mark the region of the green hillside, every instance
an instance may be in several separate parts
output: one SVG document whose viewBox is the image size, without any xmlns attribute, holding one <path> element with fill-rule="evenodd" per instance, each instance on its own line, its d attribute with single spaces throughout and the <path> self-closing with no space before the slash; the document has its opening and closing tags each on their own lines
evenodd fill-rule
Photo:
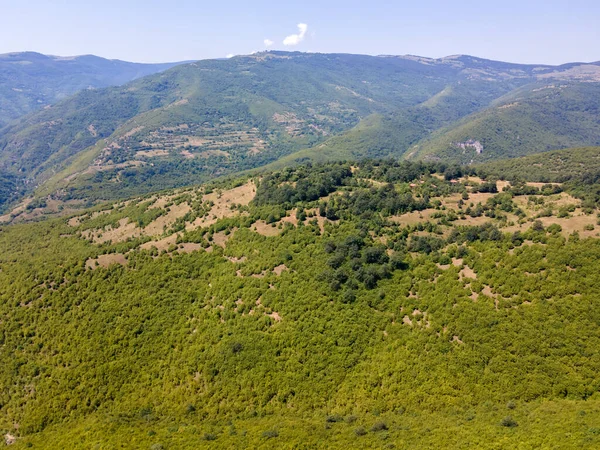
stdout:
<svg viewBox="0 0 600 450">
<path fill-rule="evenodd" d="M 506 179 L 526 179 L 539 182 L 563 182 L 580 178 L 585 175 L 600 172 L 600 147 L 585 147 L 552 151 L 520 158 L 496 161 L 482 165 L 480 170 L 494 176 Z"/>
<path fill-rule="evenodd" d="M 301 150 L 280 159 L 264 167 L 267 170 L 283 167 L 308 161 L 319 162 L 366 158 L 402 157 L 407 150 L 428 136 L 433 131 L 449 124 L 492 102 L 496 97 L 506 91 L 506 88 L 496 82 L 472 81 L 468 83 L 460 83 L 450 85 L 423 102 L 388 115 L 378 115 L 368 116 L 355 127 L 337 136 L 331 138 L 311 148 Z"/>
<path fill-rule="evenodd" d="M 600 83 L 565 83 L 558 85 L 532 85 L 524 89 L 520 89 L 497 101 L 490 107 L 466 117 L 458 123 L 437 131 L 410 150 L 407 156 L 411 158 L 452 161 L 460 163 L 468 163 L 515 157 L 557 149 L 587 145 L 600 145 L 600 111 L 597 100 L 600 93 Z M 479 152 L 474 143 L 480 144 Z"/>
<path fill-rule="evenodd" d="M 144 448 L 148 449 L 247 448 L 597 448 L 600 444 L 600 318 L 597 262 L 600 257 L 597 204 L 585 205 L 562 186 L 521 188 L 472 176 L 474 168 L 449 168 L 443 165 L 400 163 L 387 160 L 304 166 L 201 186 L 161 192 L 101 206 L 72 217 L 1 227 L 0 243 L 0 431 L 14 448 Z"/>
<path fill-rule="evenodd" d="M 272 54 L 206 61 L 177 67 L 165 73 L 133 82 L 125 87 L 83 92 L 0 131 L 0 169 L 33 180 L 32 187 L 69 169 L 73 160 L 80 152 L 93 147 L 101 139 L 106 139 L 106 146 L 95 151 L 91 170 L 74 169 L 79 182 L 70 183 L 74 191 L 71 196 L 91 196 L 90 189 L 97 189 L 109 198 L 128 193 L 127 184 L 131 183 L 137 192 L 188 184 L 229 172 L 255 167 L 322 140 L 327 136 L 354 126 L 361 118 L 376 111 L 390 111 L 404 104 L 413 104 L 424 100 L 443 88 L 444 80 L 433 76 L 437 69 L 407 61 L 348 55 Z M 398 89 L 406 82 L 431 75 L 411 90 Z M 105 179 L 123 179 L 125 185 L 108 191 Z M 159 185 L 148 186 L 148 180 L 157 180 L 157 174 L 165 175 Z M 51 179 L 51 185 L 64 180 Z"/>
</svg>

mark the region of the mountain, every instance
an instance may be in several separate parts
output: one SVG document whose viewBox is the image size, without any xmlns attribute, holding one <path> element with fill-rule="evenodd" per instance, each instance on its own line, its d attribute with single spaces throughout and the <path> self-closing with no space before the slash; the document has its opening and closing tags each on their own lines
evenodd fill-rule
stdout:
<svg viewBox="0 0 600 450">
<path fill-rule="evenodd" d="M 0 433 L 11 448 L 76 449 L 101 448 L 191 449 L 212 448 L 583 448 L 600 448 L 600 343 L 598 201 L 586 205 L 565 185 L 540 186 L 525 179 L 516 184 L 480 178 L 479 168 L 385 160 L 303 166 L 111 202 L 67 217 L 1 227 L 0 237 Z"/>
<path fill-rule="evenodd" d="M 528 85 L 496 100 L 491 106 L 466 117 L 455 124 L 437 131 L 410 149 L 407 157 L 419 159 L 433 159 L 469 163 L 520 156 L 552 150 L 587 145 L 600 145 L 600 83 L 563 81 L 557 82 Z"/>
<path fill-rule="evenodd" d="M 560 111 L 563 116 L 560 146 L 596 144 L 595 98 L 600 65 L 574 63 L 556 67 L 504 63 L 466 56 L 434 58 L 267 52 L 223 60 L 208 60 L 184 65 L 117 87 L 82 92 L 0 130 L 0 173 L 21 179 L 20 191 L 40 197 L 51 195 L 54 200 L 72 202 L 107 200 L 201 182 L 216 177 L 273 164 L 275 168 L 308 160 L 320 161 L 366 157 L 404 156 L 424 158 L 442 158 L 447 147 L 415 151 L 443 130 L 450 130 L 478 114 L 485 114 L 506 98 L 532 98 L 530 109 L 540 109 L 538 122 L 530 122 L 531 127 L 541 127 L 546 119 Z M 540 84 L 560 83 L 559 92 L 564 97 L 545 114 L 546 102 L 540 99 Z M 529 145 L 535 133 L 523 131 L 525 144 L 506 156 L 514 156 L 531 151 Z M 506 147 L 489 148 L 485 139 L 484 157 L 502 157 Z M 546 151 L 554 135 L 536 148 Z M 465 153 L 470 139 L 477 140 L 465 132 Z M 503 146 L 509 138 L 494 140 Z M 455 155 L 450 160 L 462 160 Z"/>
<path fill-rule="evenodd" d="M 21 52 L 17 53 L 0 54 L 0 128 L 10 122 L 30 112 L 41 109 L 66 98 L 84 89 L 93 89 L 124 84 L 132 80 L 173 67 L 177 63 L 157 64 L 142 64 L 106 59 L 91 55 L 68 57 L 49 56 L 33 52 Z"/>
</svg>

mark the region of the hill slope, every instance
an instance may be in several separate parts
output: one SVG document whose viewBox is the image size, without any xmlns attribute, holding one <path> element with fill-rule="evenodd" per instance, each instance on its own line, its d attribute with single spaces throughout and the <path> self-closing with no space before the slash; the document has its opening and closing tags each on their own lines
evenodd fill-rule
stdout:
<svg viewBox="0 0 600 450">
<path fill-rule="evenodd" d="M 132 80 L 171 68 L 178 63 L 152 64 L 131 63 L 117 60 L 110 60 L 90 55 L 71 57 L 60 57 L 44 55 L 32 52 L 0 54 L 0 128 L 16 118 L 62 100 L 84 89 L 97 88 L 124 84 Z"/>
<path fill-rule="evenodd" d="M 600 83 L 570 83 L 564 82 L 560 84 L 543 85 L 535 84 L 518 90 L 498 100 L 490 107 L 466 117 L 457 123 L 438 131 L 412 148 L 407 156 L 411 158 L 424 159 L 436 159 L 464 163 L 479 162 L 503 158 L 515 157 L 557 149 L 587 145 L 600 145 L 600 111 L 598 100 L 600 96 Z"/>
<path fill-rule="evenodd" d="M 297 168 L 234 181 L 154 194 L 96 208 L 71 218 L 2 227 L 0 237 L 0 432 L 18 448 L 280 448 L 310 446 L 317 448 L 463 448 L 538 447 L 597 448 L 600 443 L 600 329 L 600 286 L 596 265 L 600 252 L 595 213 L 557 186 L 537 193 L 536 203 L 515 191 L 496 194 L 474 177 L 448 181 L 431 165 L 374 161 Z"/>
<path fill-rule="evenodd" d="M 552 151 L 520 158 L 495 161 L 479 166 L 479 170 L 503 179 L 526 179 L 538 182 L 563 182 L 584 177 L 588 174 L 600 173 L 600 147 L 585 147 Z"/>
</svg>

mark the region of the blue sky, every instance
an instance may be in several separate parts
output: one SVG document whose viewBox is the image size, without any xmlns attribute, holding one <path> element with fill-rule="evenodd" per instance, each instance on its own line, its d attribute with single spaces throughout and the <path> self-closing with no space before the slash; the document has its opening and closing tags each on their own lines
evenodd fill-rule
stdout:
<svg viewBox="0 0 600 450">
<path fill-rule="evenodd" d="M 541 1 L 537 0 L 454 1 L 432 0 L 405 1 L 305 0 L 271 1 L 133 0 L 0 0 L 0 53 L 28 50 L 58 55 L 94 54 L 105 57 L 144 62 L 157 62 L 224 57 L 229 54 L 245 54 L 266 49 L 375 54 L 410 54 L 437 57 L 460 53 L 513 62 L 558 64 L 573 61 L 600 61 L 600 0 Z M 271 45 L 264 44 L 266 39 L 272 41 Z M 307 25 L 299 30 L 298 23 Z"/>
</svg>

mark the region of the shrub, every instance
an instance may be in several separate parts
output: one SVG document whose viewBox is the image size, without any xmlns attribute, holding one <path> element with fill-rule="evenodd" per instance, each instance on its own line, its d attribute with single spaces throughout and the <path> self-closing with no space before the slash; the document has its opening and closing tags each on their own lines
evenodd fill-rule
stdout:
<svg viewBox="0 0 600 450">
<path fill-rule="evenodd" d="M 353 290 L 346 290 L 343 295 L 342 301 L 344 302 L 342 303 L 352 303 L 356 300 L 356 296 Z"/>
<path fill-rule="evenodd" d="M 371 431 L 373 432 L 376 432 L 383 431 L 388 429 L 387 425 L 385 422 L 379 421 L 381 422 L 377 422 L 371 427 Z"/>
<path fill-rule="evenodd" d="M 552 224 L 547 227 L 546 231 L 552 234 L 556 234 L 561 232 L 562 230 L 562 226 L 558 224 Z"/>
<path fill-rule="evenodd" d="M 537 232 L 542 231 L 544 231 L 544 226 L 542 222 L 538 220 L 534 221 L 531 228 L 532 230 Z"/>
<path fill-rule="evenodd" d="M 241 343 L 237 342 L 234 342 L 232 346 L 232 352 L 234 353 L 238 353 L 242 351 L 243 350 L 243 346 Z"/>
<path fill-rule="evenodd" d="M 279 434 L 277 430 L 268 430 L 262 433 L 262 437 L 265 438 L 269 439 L 271 438 L 275 438 L 279 436 Z"/>
<path fill-rule="evenodd" d="M 357 436 L 363 436 L 367 434 L 367 431 L 363 428 L 365 427 L 359 427 L 355 429 L 354 432 Z"/>
<path fill-rule="evenodd" d="M 512 428 L 518 426 L 518 424 L 512 417 L 508 416 L 504 418 L 503 418 L 501 422 L 501 426 L 506 427 Z"/>
<path fill-rule="evenodd" d="M 217 436 L 215 434 L 211 433 L 206 433 L 205 435 L 204 433 L 203 439 L 206 441 L 213 441 L 217 439 Z"/>
<path fill-rule="evenodd" d="M 334 423 L 343 421 L 343 417 L 342 417 L 339 415 L 330 415 L 326 417 L 326 422 L 330 423 Z"/>
</svg>

